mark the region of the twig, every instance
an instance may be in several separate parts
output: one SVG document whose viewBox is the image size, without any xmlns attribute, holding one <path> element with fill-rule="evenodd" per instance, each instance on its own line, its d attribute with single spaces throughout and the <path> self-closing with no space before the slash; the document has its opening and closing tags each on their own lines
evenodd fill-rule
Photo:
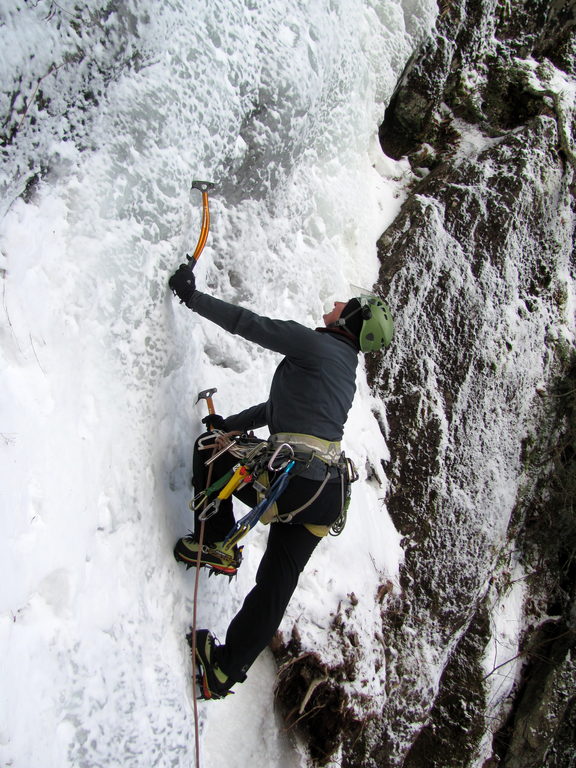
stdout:
<svg viewBox="0 0 576 768">
<path fill-rule="evenodd" d="M 319 704 L 312 709 L 308 712 L 306 712 L 299 717 L 287 727 L 288 728 L 284 730 L 287 732 L 293 729 L 300 721 L 309 716 L 314 712 L 322 708 L 322 705 Z"/>
<path fill-rule="evenodd" d="M 62 63 L 56 66 L 52 65 L 46 74 L 39 78 L 33 93 L 25 108 L 24 112 L 20 121 L 16 129 L 16 132 L 20 131 L 21 128 L 31 106 L 35 98 L 41 83 L 47 77 L 54 72 L 58 71 L 61 67 L 65 66 L 63 61 Z"/>
<path fill-rule="evenodd" d="M 572 634 L 572 630 L 568 630 L 555 637 L 550 638 L 539 643 L 534 650 L 526 649 L 521 650 L 517 654 L 496 666 L 487 674 L 482 679 L 483 681 L 490 677 L 493 673 L 515 660 L 524 656 L 530 656 L 545 661 L 549 661 L 547 657 L 536 654 L 537 648 L 556 641 L 568 635 Z"/>
<path fill-rule="evenodd" d="M 310 699 L 317 687 L 323 683 L 328 681 L 328 676 L 324 675 L 323 677 L 317 678 L 313 680 L 310 684 L 308 689 L 301 703 L 299 710 L 299 714 L 302 714 Z"/>
</svg>

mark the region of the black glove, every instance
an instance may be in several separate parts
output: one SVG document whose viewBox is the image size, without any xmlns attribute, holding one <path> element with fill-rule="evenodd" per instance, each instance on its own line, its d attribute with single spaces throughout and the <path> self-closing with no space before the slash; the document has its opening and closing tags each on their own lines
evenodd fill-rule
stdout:
<svg viewBox="0 0 576 768">
<path fill-rule="evenodd" d="M 203 419 L 202 418 L 202 423 L 206 425 L 208 429 L 216 429 L 225 432 L 226 430 L 226 426 L 225 419 L 221 416 L 217 414 L 210 414 Z"/>
<path fill-rule="evenodd" d="M 182 303 L 188 304 L 196 290 L 195 285 L 195 278 L 190 263 L 186 264 L 181 264 L 175 273 L 169 278 L 169 286 L 176 296 L 180 299 Z"/>
</svg>

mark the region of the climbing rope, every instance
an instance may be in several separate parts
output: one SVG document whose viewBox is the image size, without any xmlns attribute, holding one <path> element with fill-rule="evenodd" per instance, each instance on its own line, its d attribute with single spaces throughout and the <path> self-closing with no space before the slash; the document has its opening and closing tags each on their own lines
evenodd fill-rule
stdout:
<svg viewBox="0 0 576 768">
<path fill-rule="evenodd" d="M 196 563 L 193 599 L 192 634 L 191 650 L 192 658 L 193 709 L 194 715 L 195 741 L 195 760 L 196 768 L 200 768 L 200 750 L 197 684 L 196 644 L 197 612 L 200 569 L 205 527 L 205 520 L 202 518 L 198 535 L 199 544 Z M 192 267 L 195 266 L 203 250 L 207 240 L 210 228 L 209 191 L 215 186 L 210 182 L 194 180 L 190 189 L 198 189 L 202 196 L 202 222 L 200 234 L 192 256 Z M 206 390 L 199 394 L 199 399 L 206 397 L 209 413 L 213 413 L 212 396 L 216 390 Z M 211 485 L 212 465 L 209 466 L 206 488 Z M 216 453 L 216 448 L 212 454 Z"/>
<path fill-rule="evenodd" d="M 195 571 L 195 579 L 193 597 L 192 634 L 191 652 L 192 656 L 193 709 L 194 713 L 195 737 L 195 756 L 196 768 L 200 768 L 199 716 L 198 711 L 197 680 L 196 645 L 197 615 L 198 596 L 202 549 L 204 540 L 205 524 L 205 519 L 202 519 L 198 536 L 198 550 Z M 209 487 L 211 483 L 213 464 L 210 464 L 208 471 L 206 486 Z"/>
<path fill-rule="evenodd" d="M 195 760 L 196 768 L 200 768 L 199 720 L 197 689 L 196 639 L 197 607 L 201 553 L 201 548 L 204 536 L 205 521 L 201 521 L 199 536 L 200 547 L 198 551 L 193 599 L 192 638 L 191 648 L 192 660 L 193 709 L 194 715 L 195 737 Z"/>
</svg>

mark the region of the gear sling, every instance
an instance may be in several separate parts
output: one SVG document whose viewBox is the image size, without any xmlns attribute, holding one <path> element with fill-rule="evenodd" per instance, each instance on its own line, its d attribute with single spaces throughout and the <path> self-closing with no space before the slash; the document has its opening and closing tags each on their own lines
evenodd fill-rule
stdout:
<svg viewBox="0 0 576 768">
<path fill-rule="evenodd" d="M 263 440 L 245 436 L 229 440 L 223 449 L 204 462 L 204 467 L 216 462 L 227 453 L 229 462 L 237 458 L 236 463 L 207 488 L 196 494 L 190 505 L 197 514 L 198 521 L 207 521 L 218 513 L 221 504 L 234 494 L 248 502 L 246 487 L 252 484 L 252 509 L 232 526 L 222 540 L 222 549 L 230 551 L 258 521 L 267 524 L 274 522 L 289 523 L 293 521 L 300 522 L 316 536 L 339 535 L 344 527 L 350 499 L 350 485 L 358 476 L 352 461 L 341 451 L 339 442 L 331 442 L 306 434 L 280 433 Z M 328 484 L 337 481 L 340 487 L 339 515 L 331 524 L 307 521 L 302 514 L 316 503 Z M 310 495 L 295 506 L 282 505 L 282 512 L 278 506 L 278 500 L 294 477 L 312 480 L 313 489 Z M 198 439 L 197 450 L 203 451 L 214 447 L 214 431 Z M 320 471 L 323 475 L 320 482 Z"/>
</svg>

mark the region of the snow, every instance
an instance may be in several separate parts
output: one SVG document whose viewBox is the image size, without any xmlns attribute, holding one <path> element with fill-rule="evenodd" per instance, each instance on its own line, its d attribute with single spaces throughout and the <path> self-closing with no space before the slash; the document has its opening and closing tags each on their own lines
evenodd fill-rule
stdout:
<svg viewBox="0 0 576 768">
<path fill-rule="evenodd" d="M 506 578 L 501 588 L 491 590 L 491 609 L 492 637 L 485 651 L 484 663 L 486 675 L 489 685 L 489 701 L 494 712 L 498 712 L 500 703 L 509 693 L 521 666 L 522 662 L 517 653 L 519 637 L 525 625 L 523 614 L 526 591 L 526 575 L 521 565 L 515 561 L 509 571 L 505 572 Z"/>
<path fill-rule="evenodd" d="M 212 201 L 212 232 L 197 271 L 200 286 L 220 297 L 275 317 L 294 318 L 314 327 L 331 301 L 349 296 L 351 284 L 369 289 L 378 274 L 375 241 L 400 208 L 408 167 L 382 157 L 375 134 L 386 103 L 409 55 L 433 22 L 437 4 L 429 0 L 382 3 L 371 1 L 260 2 L 130 3 L 105 16 L 99 4 L 16 2 L 1 10 L 3 111 L 19 110 L 18 128 L 3 157 L 0 268 L 2 283 L 0 434 L 2 503 L 0 517 L 0 764 L 7 767 L 192 766 L 194 742 L 186 634 L 192 615 L 193 574 L 174 563 L 171 546 L 189 527 L 191 448 L 204 413 L 195 396 L 200 389 L 216 386 L 216 409 L 225 415 L 262 400 L 278 358 L 221 332 L 178 305 L 166 288 L 168 277 L 196 241 L 200 220 L 199 193 L 189 191 L 192 178 L 213 180 L 220 186 Z M 388 452 L 373 412 L 382 412 L 359 372 L 358 395 L 348 422 L 345 447 L 361 471 L 344 535 L 321 543 L 282 624 L 286 632 L 303 615 L 307 642 L 325 645 L 331 615 L 350 592 L 368 597 L 356 607 L 358 621 L 370 627 L 374 595 L 384 575 L 394 582 L 401 556 L 399 540 L 382 503 L 386 480 L 380 467 Z M 203 766 L 305 766 L 305 755 L 273 714 L 274 663 L 267 651 L 255 664 L 246 683 L 227 701 L 201 706 L 201 756 Z M 239 578 L 230 585 L 201 577 L 199 621 L 221 635 L 252 582 L 267 532 L 261 528 L 251 534 Z M 20 197 L 31 174 L 45 169 L 32 194 Z M 50 105 L 41 111 L 33 97 L 38 87 Z M 367 462 L 376 468 L 378 479 L 367 480 Z"/>
<path fill-rule="evenodd" d="M 515 558 L 508 569 L 504 569 L 501 578 L 491 586 L 488 592 L 490 608 L 491 638 L 485 650 L 483 662 L 487 692 L 487 717 L 494 720 L 484 736 L 483 743 L 478 750 L 479 756 L 483 755 L 490 749 L 493 734 L 503 722 L 510 709 L 509 697 L 514 689 L 519 683 L 521 670 L 525 660 L 518 650 L 522 634 L 526 626 L 524 611 L 527 592 L 526 581 L 526 574 L 520 563 Z M 479 764 L 483 759 L 479 757 Z"/>
</svg>

